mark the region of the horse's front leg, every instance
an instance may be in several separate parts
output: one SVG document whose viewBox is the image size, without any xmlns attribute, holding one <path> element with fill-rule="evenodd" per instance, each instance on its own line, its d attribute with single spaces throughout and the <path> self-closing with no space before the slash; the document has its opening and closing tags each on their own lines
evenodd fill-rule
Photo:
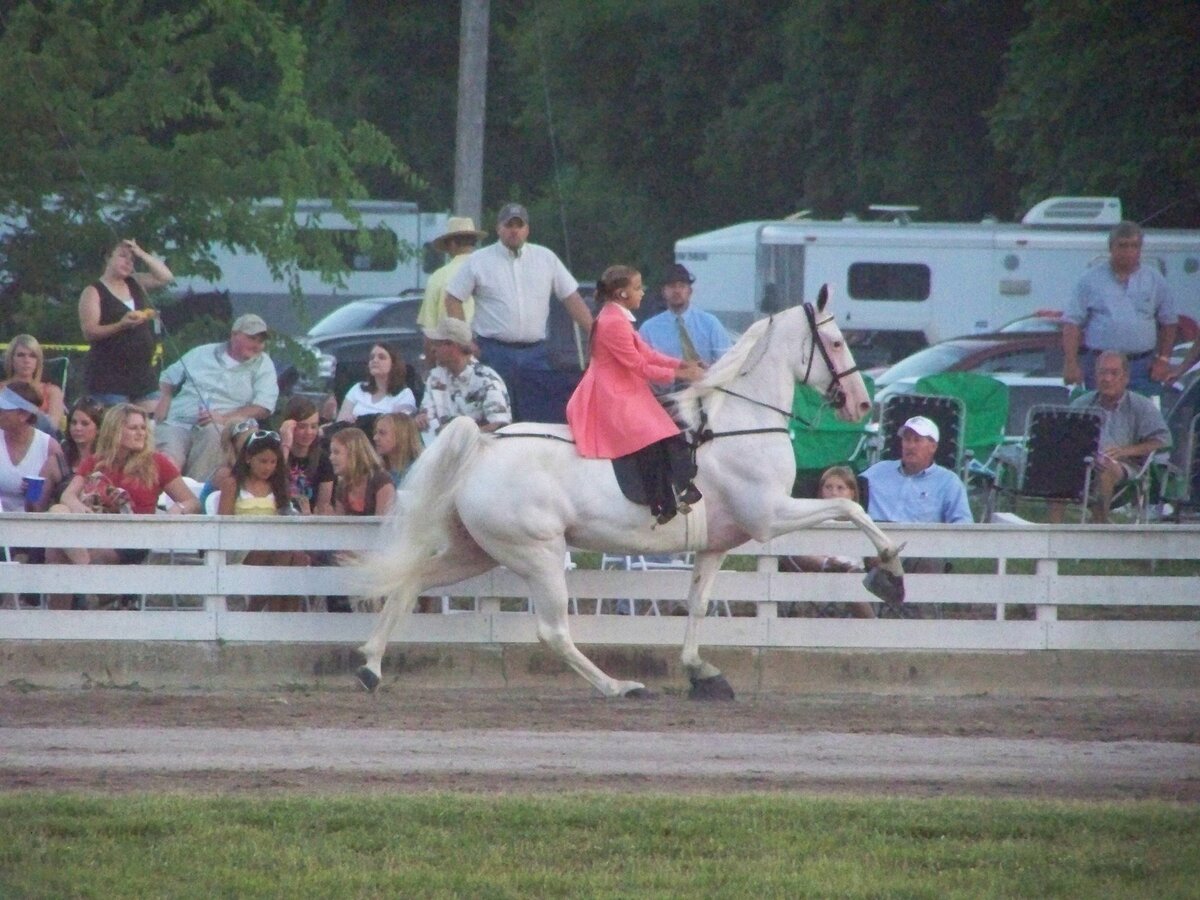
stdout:
<svg viewBox="0 0 1200 900">
<path fill-rule="evenodd" d="M 896 545 L 874 522 L 858 503 L 845 498 L 810 500 L 786 498 L 775 505 L 768 537 L 775 537 L 836 519 L 849 519 L 873 542 L 880 562 L 880 569 L 887 573 L 886 577 L 877 581 L 868 577 L 866 584 L 871 591 L 890 603 L 902 602 L 904 597 L 903 570 L 899 557 L 904 545 Z"/>
<path fill-rule="evenodd" d="M 734 691 L 718 668 L 702 659 L 699 654 L 699 628 L 707 613 L 711 589 L 716 575 L 726 554 L 722 551 L 698 552 L 693 570 L 688 599 L 688 619 L 681 655 L 681 662 L 688 674 L 692 687 L 689 695 L 692 699 L 711 700 L 734 700 Z"/>
</svg>

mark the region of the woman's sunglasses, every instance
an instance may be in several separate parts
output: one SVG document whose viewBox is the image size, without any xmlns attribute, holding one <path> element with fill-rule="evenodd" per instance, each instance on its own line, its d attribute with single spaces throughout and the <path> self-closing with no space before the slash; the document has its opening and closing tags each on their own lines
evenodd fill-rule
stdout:
<svg viewBox="0 0 1200 900">
<path fill-rule="evenodd" d="M 235 424 L 231 431 L 232 436 L 236 437 L 252 429 L 259 429 L 259 424 L 256 419 L 251 418 Z"/>
<path fill-rule="evenodd" d="M 245 446 L 247 451 L 257 443 L 266 442 L 281 443 L 281 439 L 279 433 L 275 431 L 261 430 L 254 432 L 247 440 Z"/>
</svg>

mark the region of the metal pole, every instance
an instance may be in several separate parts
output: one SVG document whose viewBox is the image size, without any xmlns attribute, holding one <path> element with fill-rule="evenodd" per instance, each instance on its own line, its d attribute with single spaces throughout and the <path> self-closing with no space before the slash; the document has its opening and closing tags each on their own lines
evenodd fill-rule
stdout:
<svg viewBox="0 0 1200 900">
<path fill-rule="evenodd" d="M 453 214 L 469 216 L 477 223 L 482 223 L 482 179 L 489 21 L 489 0 L 461 0 L 460 49 L 454 187 Z"/>
</svg>

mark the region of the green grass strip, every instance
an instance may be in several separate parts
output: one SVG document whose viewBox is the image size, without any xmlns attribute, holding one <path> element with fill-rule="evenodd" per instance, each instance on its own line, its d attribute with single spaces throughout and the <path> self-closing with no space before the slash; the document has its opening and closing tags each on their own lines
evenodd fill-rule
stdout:
<svg viewBox="0 0 1200 900">
<path fill-rule="evenodd" d="M 1078 897 L 1165 898 L 1194 896 L 1200 880 L 1200 815 L 1192 808 L 1162 803 L 1083 803 L 956 799 L 817 799 L 778 795 L 698 796 L 627 795 L 491 796 L 444 794 L 316 798 L 228 799 L 179 795 L 109 797 L 17 793 L 0 795 L 0 898 L 71 897 L 603 897 Z"/>
</svg>

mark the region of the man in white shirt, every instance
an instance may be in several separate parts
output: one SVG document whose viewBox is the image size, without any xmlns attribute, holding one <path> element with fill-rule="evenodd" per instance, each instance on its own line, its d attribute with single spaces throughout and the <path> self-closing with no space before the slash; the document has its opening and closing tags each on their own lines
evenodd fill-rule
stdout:
<svg viewBox="0 0 1200 900">
<path fill-rule="evenodd" d="M 269 332 L 266 322 L 257 314 L 244 314 L 233 323 L 229 341 L 195 347 L 162 372 L 160 379 L 160 396 L 155 414 L 158 423 L 154 433 L 157 449 L 170 457 L 185 475 L 198 481 L 206 481 L 222 462 L 221 431 L 228 422 L 252 419 L 265 423 L 273 413 L 278 399 L 278 383 L 274 363 L 264 351 Z"/>
<path fill-rule="evenodd" d="M 578 283 L 554 253 L 546 247 L 528 243 L 529 225 L 528 211 L 521 204 L 509 203 L 501 209 L 497 222 L 499 241 L 472 253 L 447 284 L 445 302 L 448 316 L 464 320 L 463 298 L 475 296 L 475 312 L 472 325 L 480 351 L 481 360 L 498 372 L 509 389 L 515 421 L 565 422 L 565 405 L 571 390 L 563 391 L 562 380 L 550 364 L 545 341 L 551 294 L 560 300 L 575 323 L 586 331 L 591 329 L 592 317 L 578 290 Z"/>
</svg>

